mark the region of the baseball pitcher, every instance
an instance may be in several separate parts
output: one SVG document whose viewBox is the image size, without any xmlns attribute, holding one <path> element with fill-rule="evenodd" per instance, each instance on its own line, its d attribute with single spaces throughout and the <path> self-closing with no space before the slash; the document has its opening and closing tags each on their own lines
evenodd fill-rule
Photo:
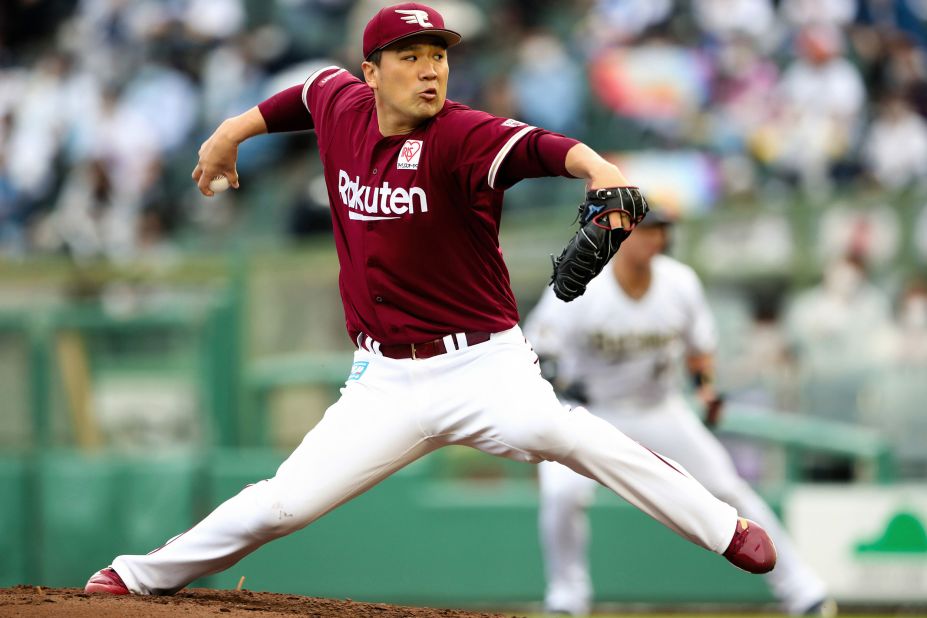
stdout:
<svg viewBox="0 0 927 618">
<path fill-rule="evenodd" d="M 244 488 L 191 529 L 147 555 L 122 555 L 88 581 L 87 592 L 173 594 L 198 577 L 226 569 L 265 543 L 301 529 L 417 459 L 445 445 L 459 444 L 523 462 L 557 461 L 602 484 L 687 539 L 751 572 L 766 572 L 775 565 L 775 548 L 765 531 L 716 498 L 680 468 L 632 441 L 611 425 L 580 408 L 566 410 L 541 375 L 536 356 L 519 329 L 517 308 L 498 242 L 504 190 L 523 179 L 545 175 L 584 178 L 588 188 L 579 231 L 555 264 L 554 286 L 563 297 L 576 297 L 646 213 L 646 203 L 617 168 L 577 141 L 510 119 L 498 118 L 446 99 L 449 70 L 448 49 L 461 39 L 435 10 L 419 3 L 406 3 L 381 9 L 367 24 L 363 38 L 362 81 L 341 67 L 326 67 L 237 117 L 226 120 L 201 147 L 193 178 L 204 195 L 213 195 L 210 183 L 221 175 L 237 188 L 236 153 L 241 141 L 266 132 L 315 129 L 324 168 L 340 270 L 339 283 L 348 335 L 357 349 L 340 397 L 271 478 Z"/>
<path fill-rule="evenodd" d="M 543 360 L 543 366 L 565 400 L 585 403 L 591 413 L 607 421 L 632 439 L 679 462 L 713 494 L 735 506 L 743 515 L 755 519 L 771 532 L 778 551 L 778 566 L 766 577 L 774 593 L 790 614 L 832 612 L 823 583 L 803 564 L 771 510 L 738 475 L 728 454 L 708 427 L 716 422 L 721 402 L 710 380 L 717 333 L 699 281 L 693 269 L 661 253 L 665 247 L 670 220 L 658 210 L 649 214 L 611 262 L 609 271 L 591 281 L 584 296 L 569 305 L 547 292 L 527 319 L 525 331 Z M 589 612 L 592 595 L 587 556 L 587 523 L 585 509 L 593 497 L 595 482 L 560 464 L 546 461 L 539 468 L 541 495 L 540 526 L 547 581 L 545 604 L 549 610 L 581 616 Z M 678 369 L 684 364 L 694 380 L 697 394 L 705 408 L 705 422 L 698 419 L 684 399 Z"/>
</svg>

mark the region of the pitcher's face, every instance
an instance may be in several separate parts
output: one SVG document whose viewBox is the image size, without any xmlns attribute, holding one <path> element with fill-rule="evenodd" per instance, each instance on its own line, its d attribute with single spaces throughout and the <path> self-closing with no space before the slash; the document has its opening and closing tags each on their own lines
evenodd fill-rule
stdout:
<svg viewBox="0 0 927 618">
<path fill-rule="evenodd" d="M 405 39 L 383 50 L 379 65 L 368 62 L 364 63 L 365 80 L 375 91 L 380 103 L 388 113 L 416 125 L 434 116 L 443 108 L 446 98 L 448 73 L 447 51 L 442 42 L 429 35 Z"/>
</svg>

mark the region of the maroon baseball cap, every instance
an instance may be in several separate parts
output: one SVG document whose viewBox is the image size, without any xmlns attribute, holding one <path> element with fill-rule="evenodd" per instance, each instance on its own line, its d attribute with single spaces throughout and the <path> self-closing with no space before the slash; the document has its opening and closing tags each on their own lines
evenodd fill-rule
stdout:
<svg viewBox="0 0 927 618">
<path fill-rule="evenodd" d="M 368 23 L 363 34 L 363 53 L 365 59 L 375 52 L 401 39 L 418 34 L 429 34 L 443 39 L 449 48 L 461 41 L 461 34 L 445 28 L 442 16 L 432 8 L 422 4 L 409 2 L 382 8 Z"/>
</svg>

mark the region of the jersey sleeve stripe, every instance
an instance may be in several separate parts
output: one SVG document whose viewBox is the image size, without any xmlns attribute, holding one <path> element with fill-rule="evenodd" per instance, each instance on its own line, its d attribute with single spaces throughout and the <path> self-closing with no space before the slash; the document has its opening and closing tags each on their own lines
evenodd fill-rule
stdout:
<svg viewBox="0 0 927 618">
<path fill-rule="evenodd" d="M 500 150 L 494 159 L 490 167 L 488 175 L 488 183 L 490 188 L 495 189 L 494 183 L 499 169 L 508 154 L 517 142 L 528 133 L 536 128 L 529 125 L 524 127 L 511 137 Z"/>
<path fill-rule="evenodd" d="M 311 113 L 308 102 L 308 92 L 311 85 L 315 80 L 319 76 L 324 72 L 333 69 L 344 71 L 344 69 L 335 65 L 325 67 L 321 68 L 314 72 L 309 76 L 304 84 L 302 91 L 302 101 L 307 110 Z"/>
</svg>

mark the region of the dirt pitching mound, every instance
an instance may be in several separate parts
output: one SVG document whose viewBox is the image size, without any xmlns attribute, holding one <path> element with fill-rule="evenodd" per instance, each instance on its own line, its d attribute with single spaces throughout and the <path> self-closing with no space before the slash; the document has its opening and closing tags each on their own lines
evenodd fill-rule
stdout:
<svg viewBox="0 0 927 618">
<path fill-rule="evenodd" d="M 0 589 L 0 616 L 32 617 L 65 616 L 76 618 L 122 618 L 129 616 L 188 618 L 203 616 L 240 617 L 258 618 L 297 615 L 319 618 L 506 618 L 501 614 L 476 613 L 450 609 L 406 607 L 262 592 L 202 589 L 189 589 L 168 597 L 89 595 L 76 588 L 59 589 L 20 585 L 12 588 Z"/>
</svg>

